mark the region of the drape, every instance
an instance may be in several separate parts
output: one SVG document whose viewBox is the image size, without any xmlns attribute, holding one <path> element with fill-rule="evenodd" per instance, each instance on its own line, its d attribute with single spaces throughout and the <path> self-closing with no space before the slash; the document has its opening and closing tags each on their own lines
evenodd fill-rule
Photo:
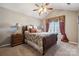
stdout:
<svg viewBox="0 0 79 59">
<path fill-rule="evenodd" d="M 61 41 L 66 42 L 68 42 L 69 41 L 66 35 L 65 30 L 65 16 L 60 16 L 58 17 L 59 19 L 59 26 L 60 32 L 63 36 L 61 40 Z M 48 32 L 49 28 L 49 23 L 50 23 L 48 19 L 43 21 L 45 22 L 44 23 L 45 27 L 44 26 L 45 32 Z"/>
<path fill-rule="evenodd" d="M 49 28 L 49 22 L 47 22 L 46 25 L 46 32 L 48 32 Z"/>
<path fill-rule="evenodd" d="M 48 18 L 46 21 L 45 19 L 46 31 L 47 33 L 49 29 L 49 23 Z"/>
<path fill-rule="evenodd" d="M 61 40 L 61 41 L 66 42 L 68 42 L 69 41 L 66 35 L 65 30 L 65 16 L 60 16 L 59 19 L 60 20 L 59 24 L 60 28 L 60 31 L 63 36 Z"/>
</svg>

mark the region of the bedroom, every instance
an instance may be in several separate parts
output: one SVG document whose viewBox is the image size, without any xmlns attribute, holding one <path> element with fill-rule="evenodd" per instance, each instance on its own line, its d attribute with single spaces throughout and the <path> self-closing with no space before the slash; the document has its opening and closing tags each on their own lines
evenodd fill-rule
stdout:
<svg viewBox="0 0 79 59">
<path fill-rule="evenodd" d="M 48 6 L 48 7 L 52 7 L 54 9 L 47 12 L 49 13 L 40 15 L 39 14 L 37 11 L 32 11 L 37 8 L 34 3 L 18 3 L 20 4 L 15 3 L 11 4 L 13 3 L 2 3 L 4 4 L 0 4 L 0 21 L 1 19 L 0 24 L 0 48 L 1 46 L 0 51 L 0 55 L 34 55 L 39 55 L 36 50 L 33 50 L 33 49 L 28 46 L 26 45 L 28 44 L 23 45 L 19 45 L 14 47 L 10 47 L 9 44 L 10 46 L 10 38 L 13 33 L 16 32 L 17 28 L 16 29 L 16 24 L 20 25 L 18 26 L 20 27 L 24 26 L 29 25 L 33 25 L 40 29 L 40 28 L 43 29 L 44 32 L 46 29 L 46 27 L 42 25 L 46 25 L 43 22 L 44 20 L 57 18 L 57 19 L 62 16 L 65 16 L 65 32 L 67 37 L 69 41 L 68 43 L 66 42 L 61 41 L 61 40 L 62 39 L 58 40 L 57 40 L 57 44 L 61 44 L 59 45 L 61 46 L 55 46 L 54 51 L 50 51 L 54 48 L 53 47 L 47 52 L 48 53 L 44 55 L 79 55 L 76 51 L 77 50 L 78 40 L 78 33 L 79 35 L 78 31 L 79 33 L 78 28 L 78 24 L 79 8 L 78 3 L 72 3 L 69 5 L 65 3 L 53 3 L 49 5 Z M 23 32 L 21 31 L 22 27 L 21 29 L 19 28 L 20 29 L 17 31 Z M 67 51 L 65 52 L 63 51 L 64 49 Z M 20 54 L 17 54 L 18 50 Z M 28 54 L 27 53 L 23 53 L 26 52 L 28 52 Z M 30 49 L 29 51 L 28 49 L 30 48 Z M 14 48 L 15 50 L 15 51 L 13 50 Z M 67 49 L 65 49 L 66 48 L 67 46 Z M 23 51 L 21 50 L 25 50 L 24 51 Z M 8 45 L 9 47 L 7 47 Z M 25 47 L 29 47 L 27 48 Z M 26 50 L 26 49 L 28 50 L 26 51 Z M 72 52 L 73 50 L 73 54 Z M 22 54 L 20 53 L 22 52 Z M 12 52 L 13 51 L 15 52 Z M 58 42 L 59 41 L 59 43 Z"/>
</svg>

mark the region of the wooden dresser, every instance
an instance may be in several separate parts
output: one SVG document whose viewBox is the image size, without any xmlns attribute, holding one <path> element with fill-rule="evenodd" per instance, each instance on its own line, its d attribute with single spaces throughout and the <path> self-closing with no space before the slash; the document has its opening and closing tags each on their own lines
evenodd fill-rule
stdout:
<svg viewBox="0 0 79 59">
<path fill-rule="evenodd" d="M 23 35 L 20 33 L 14 33 L 16 34 L 12 34 L 11 37 L 11 45 L 12 47 L 18 45 L 25 43 L 24 42 Z"/>
</svg>

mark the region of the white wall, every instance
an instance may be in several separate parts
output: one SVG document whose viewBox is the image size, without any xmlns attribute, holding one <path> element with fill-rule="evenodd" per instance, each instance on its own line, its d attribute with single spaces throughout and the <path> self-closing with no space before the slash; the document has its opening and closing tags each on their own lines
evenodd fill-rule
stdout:
<svg viewBox="0 0 79 59">
<path fill-rule="evenodd" d="M 78 11 L 78 15 L 79 17 L 79 13 Z"/>
<path fill-rule="evenodd" d="M 78 32 L 77 29 L 78 31 L 77 26 L 77 12 L 69 11 L 57 10 L 54 11 L 50 14 L 49 15 L 47 18 L 54 17 L 58 16 L 65 15 L 66 19 L 65 22 L 66 25 L 65 26 L 66 33 L 68 38 L 70 42 L 74 42 L 77 43 L 78 41 L 78 37 L 77 36 Z"/>
<path fill-rule="evenodd" d="M 19 23 L 21 25 L 29 25 L 30 24 L 38 26 L 40 25 L 40 20 L 37 19 L 32 17 L 27 16 L 23 14 L 12 11 L 4 8 L 0 7 L 0 29 L 1 29 L 2 28 L 7 28 L 11 26 L 13 26 L 17 23 Z M 0 30 L 0 44 L 1 43 L 4 41 L 7 41 L 5 37 L 5 40 L 4 37 L 5 36 L 9 34 L 7 33 L 9 30 L 6 30 L 5 31 L 7 31 L 6 34 L 5 33 L 3 34 L 4 31 L 3 32 Z M 3 36 L 3 37 L 2 38 L 2 36 Z"/>
<path fill-rule="evenodd" d="M 79 46 L 79 23 L 78 25 L 78 48 Z M 79 11 L 78 13 L 78 22 L 79 20 Z"/>
<path fill-rule="evenodd" d="M 0 8 L 0 26 L 2 24 L 3 26 L 3 24 L 7 26 L 9 26 L 10 24 L 10 26 L 15 24 L 18 23 L 22 25 L 33 24 L 33 25 L 37 25 L 37 26 L 41 23 L 38 21 L 41 21 L 35 18 L 31 17 L 30 17 L 20 13 L 14 12 L 10 10 L 8 10 L 4 8 Z"/>
</svg>

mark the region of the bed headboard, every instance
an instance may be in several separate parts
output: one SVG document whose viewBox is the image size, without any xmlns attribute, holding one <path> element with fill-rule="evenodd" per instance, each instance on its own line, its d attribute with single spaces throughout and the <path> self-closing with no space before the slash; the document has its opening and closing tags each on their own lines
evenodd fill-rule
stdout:
<svg viewBox="0 0 79 59">
<path fill-rule="evenodd" d="M 25 40 L 25 31 L 27 31 L 31 33 L 36 33 L 37 32 L 37 28 L 36 30 L 33 25 L 25 25 L 26 26 L 22 26 L 22 33 Z M 29 28 L 29 26 L 30 26 L 33 28 Z"/>
<path fill-rule="evenodd" d="M 22 26 L 22 29 L 23 39 L 25 39 L 25 31 L 27 31 L 27 24 L 26 26 Z"/>
</svg>

